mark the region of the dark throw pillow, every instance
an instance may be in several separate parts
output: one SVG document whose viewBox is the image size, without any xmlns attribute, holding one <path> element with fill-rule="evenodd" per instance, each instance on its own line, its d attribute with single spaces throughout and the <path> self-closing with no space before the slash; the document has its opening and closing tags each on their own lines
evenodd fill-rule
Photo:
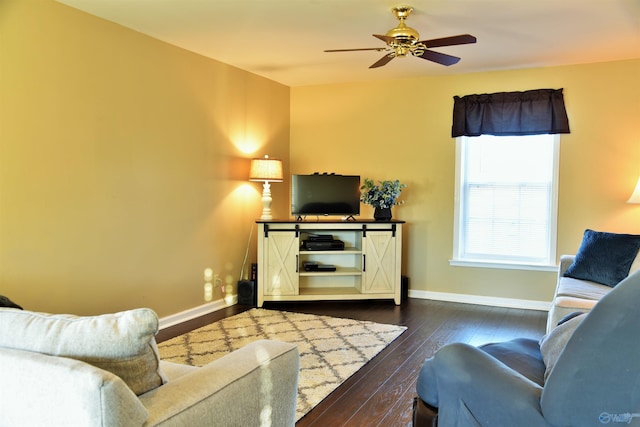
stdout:
<svg viewBox="0 0 640 427">
<path fill-rule="evenodd" d="M 578 279 L 587 280 L 613 287 L 628 276 L 630 268 L 640 249 L 640 235 L 622 234 L 595 231 L 588 229 L 584 232 L 583 240 L 572 264 L 565 272 L 564 276 Z"/>
<path fill-rule="evenodd" d="M 23 308 L 19 305 L 15 303 L 5 296 L 1 295 L 0 296 L 0 307 L 13 308 L 19 309 L 22 310 Z"/>
</svg>

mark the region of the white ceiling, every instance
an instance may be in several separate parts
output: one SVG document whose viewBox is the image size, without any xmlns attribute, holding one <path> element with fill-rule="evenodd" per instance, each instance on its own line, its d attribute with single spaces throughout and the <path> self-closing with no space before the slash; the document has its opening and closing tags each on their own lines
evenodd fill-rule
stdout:
<svg viewBox="0 0 640 427">
<path fill-rule="evenodd" d="M 549 66 L 640 58 L 640 0 L 409 0 L 405 3 L 392 0 L 57 0 L 63 3 L 161 40 L 290 86 L 377 80 L 475 72 L 481 71 Z M 390 9 L 398 4 L 410 4 L 414 9 L 406 24 L 419 31 L 422 40 L 468 33 L 477 37 L 478 43 L 432 49 L 463 58 L 458 64 L 447 67 L 414 57 L 396 58 L 384 67 L 369 69 L 385 53 L 376 51 L 325 53 L 324 49 L 384 47 L 384 43 L 371 35 L 384 33 L 398 24 Z"/>
</svg>

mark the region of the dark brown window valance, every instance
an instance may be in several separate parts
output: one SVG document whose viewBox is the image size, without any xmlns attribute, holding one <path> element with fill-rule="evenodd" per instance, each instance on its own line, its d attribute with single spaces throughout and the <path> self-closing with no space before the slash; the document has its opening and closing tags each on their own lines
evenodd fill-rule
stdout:
<svg viewBox="0 0 640 427">
<path fill-rule="evenodd" d="M 461 97 L 454 96 L 452 136 L 478 136 L 484 134 L 501 136 L 570 133 L 569 125 L 563 97 L 562 89 L 539 89 L 520 92 L 504 92 L 489 94 L 469 95 Z"/>
</svg>

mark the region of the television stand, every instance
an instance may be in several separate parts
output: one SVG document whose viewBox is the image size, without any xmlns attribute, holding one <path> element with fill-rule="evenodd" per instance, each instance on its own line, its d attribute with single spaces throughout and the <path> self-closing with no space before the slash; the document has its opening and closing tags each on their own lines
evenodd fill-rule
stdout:
<svg viewBox="0 0 640 427">
<path fill-rule="evenodd" d="M 398 306 L 401 302 L 401 262 L 403 221 L 378 222 L 371 220 L 331 220 L 298 222 L 298 220 L 266 221 L 258 220 L 258 251 L 257 307 L 261 307 L 265 301 L 361 300 L 378 299 L 393 299 Z M 344 243 L 344 247 L 309 250 L 303 242 L 317 238 L 318 235 Z M 309 270 L 304 267 L 312 264 L 332 266 L 327 270 Z"/>
</svg>

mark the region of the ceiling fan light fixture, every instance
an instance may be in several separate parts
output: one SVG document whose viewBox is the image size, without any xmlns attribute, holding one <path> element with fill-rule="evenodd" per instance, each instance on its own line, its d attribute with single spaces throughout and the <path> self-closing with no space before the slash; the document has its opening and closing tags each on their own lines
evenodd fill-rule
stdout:
<svg viewBox="0 0 640 427">
<path fill-rule="evenodd" d="M 372 35 L 386 44 L 385 48 L 332 49 L 324 52 L 364 51 L 366 50 L 381 51 L 388 52 L 368 68 L 378 68 L 385 65 L 394 58 L 398 57 L 400 58 L 405 57 L 409 54 L 416 57 L 443 65 L 448 66 L 455 64 L 461 59 L 458 57 L 430 50 L 430 48 L 475 43 L 476 39 L 473 35 L 465 34 L 420 41 L 418 31 L 410 27 L 406 27 L 405 20 L 414 9 L 409 6 L 402 5 L 392 8 L 392 12 L 400 22 L 396 27 L 386 32 L 386 35 L 376 34 Z"/>
</svg>

